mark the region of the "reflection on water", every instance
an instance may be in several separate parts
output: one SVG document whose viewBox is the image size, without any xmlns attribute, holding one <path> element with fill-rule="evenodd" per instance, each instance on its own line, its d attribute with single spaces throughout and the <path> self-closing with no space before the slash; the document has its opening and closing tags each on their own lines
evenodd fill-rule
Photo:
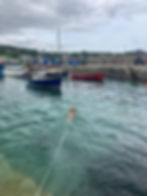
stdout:
<svg viewBox="0 0 147 196">
<path fill-rule="evenodd" d="M 37 190 L 38 196 L 41 191 L 45 190 L 55 196 L 79 196 L 83 195 L 88 196 L 112 196 L 116 195 L 123 196 L 145 196 L 147 192 L 146 182 L 147 168 L 147 123 L 146 119 L 147 115 L 146 105 L 147 89 L 140 85 L 136 86 L 127 83 L 107 81 L 101 86 L 92 83 L 78 82 L 64 82 L 62 88 L 62 96 L 52 96 L 52 94 L 27 88 L 27 84 L 24 80 L 6 79 L 0 85 L 1 90 L 0 99 L 0 153 L 4 155 L 11 166 L 21 176 L 25 175 L 29 177 Z M 77 112 L 73 121 L 67 120 L 67 115 L 71 107 L 75 107 Z M 3 181 L 3 176 L 8 177 L 9 175 L 0 163 L 0 171 L 4 171 L 0 178 L 0 182 Z M 8 182 L 7 191 L 11 189 Z"/>
<path fill-rule="evenodd" d="M 4 76 L 0 76 L 0 81 L 1 83 L 4 79 Z"/>
<path fill-rule="evenodd" d="M 61 96 L 62 94 L 62 90 L 60 89 L 52 89 L 46 88 L 42 89 L 41 87 L 39 88 L 40 87 L 35 87 L 31 85 L 30 86 L 28 83 L 27 88 L 30 92 L 31 94 L 31 92 L 37 95 L 44 96 Z"/>
</svg>

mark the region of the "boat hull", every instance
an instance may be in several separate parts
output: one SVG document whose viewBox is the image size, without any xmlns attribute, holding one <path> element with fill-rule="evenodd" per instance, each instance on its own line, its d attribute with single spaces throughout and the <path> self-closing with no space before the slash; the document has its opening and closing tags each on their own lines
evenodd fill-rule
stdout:
<svg viewBox="0 0 147 196">
<path fill-rule="evenodd" d="M 81 74 L 75 73 L 74 72 L 71 76 L 73 80 L 78 80 L 93 81 L 98 81 L 102 82 L 104 79 L 104 74 L 102 73 L 91 74 L 87 74 L 79 73 Z"/>
<path fill-rule="evenodd" d="M 0 65 L 0 77 L 3 77 L 4 75 L 4 66 L 2 65 Z"/>
<path fill-rule="evenodd" d="M 57 78 L 55 79 L 41 80 L 32 80 L 34 79 L 29 80 L 29 84 L 32 86 L 42 88 L 48 89 L 52 89 L 56 90 L 60 89 L 61 85 L 61 78 Z"/>
</svg>

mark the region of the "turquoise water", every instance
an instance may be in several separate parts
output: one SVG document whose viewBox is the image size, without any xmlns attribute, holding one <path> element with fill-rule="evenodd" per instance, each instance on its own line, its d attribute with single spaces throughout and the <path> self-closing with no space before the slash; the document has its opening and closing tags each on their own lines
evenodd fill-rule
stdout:
<svg viewBox="0 0 147 196">
<path fill-rule="evenodd" d="M 98 84 L 92 83 L 64 81 L 61 94 L 52 94 L 47 92 L 43 92 L 28 88 L 26 81 L 11 78 L 5 78 L 0 83 L 0 153 L 4 156 L 14 169 L 32 178 L 41 188 L 49 191 L 55 196 L 113 196 L 117 195 L 122 196 L 140 196 L 147 195 L 147 88 L 141 85 L 133 85 L 125 82 L 107 81 L 103 84 Z M 75 107 L 77 110 L 76 118 L 72 121 L 67 121 L 67 115 L 71 107 Z"/>
</svg>

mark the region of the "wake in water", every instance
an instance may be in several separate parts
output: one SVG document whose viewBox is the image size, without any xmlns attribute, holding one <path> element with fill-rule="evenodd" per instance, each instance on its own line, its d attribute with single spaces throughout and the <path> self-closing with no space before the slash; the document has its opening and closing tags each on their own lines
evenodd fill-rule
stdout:
<svg viewBox="0 0 147 196">
<path fill-rule="evenodd" d="M 54 154 L 53 161 L 52 159 L 51 166 L 49 163 L 48 169 L 50 166 L 50 168 L 49 172 L 46 172 L 41 182 L 40 187 L 35 195 L 36 196 L 41 196 L 42 190 L 43 192 L 43 187 L 44 187 L 47 181 L 50 174 L 51 174 L 53 167 L 54 169 L 54 164 L 56 161 L 58 156 L 62 150 L 63 147 L 67 137 L 68 137 L 69 133 L 69 129 L 73 119 L 74 119 L 76 113 L 76 109 L 75 108 L 71 108 L 69 112 L 67 117 L 67 121 L 66 125 L 67 125 L 65 128 L 65 132 L 64 130 L 63 134 L 60 139 L 56 150 Z"/>
</svg>

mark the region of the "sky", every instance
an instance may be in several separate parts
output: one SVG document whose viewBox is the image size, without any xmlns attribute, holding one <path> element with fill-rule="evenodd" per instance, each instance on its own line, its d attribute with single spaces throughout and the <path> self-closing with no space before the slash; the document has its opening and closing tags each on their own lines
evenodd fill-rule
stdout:
<svg viewBox="0 0 147 196">
<path fill-rule="evenodd" d="M 57 36 L 60 29 L 61 45 L 62 51 L 87 51 L 110 52 L 119 52 L 133 50 L 147 50 L 147 0 L 0 0 L 0 44 L 12 45 L 21 47 L 34 48 L 41 51 L 54 51 L 58 50 L 57 43 Z"/>
</svg>

